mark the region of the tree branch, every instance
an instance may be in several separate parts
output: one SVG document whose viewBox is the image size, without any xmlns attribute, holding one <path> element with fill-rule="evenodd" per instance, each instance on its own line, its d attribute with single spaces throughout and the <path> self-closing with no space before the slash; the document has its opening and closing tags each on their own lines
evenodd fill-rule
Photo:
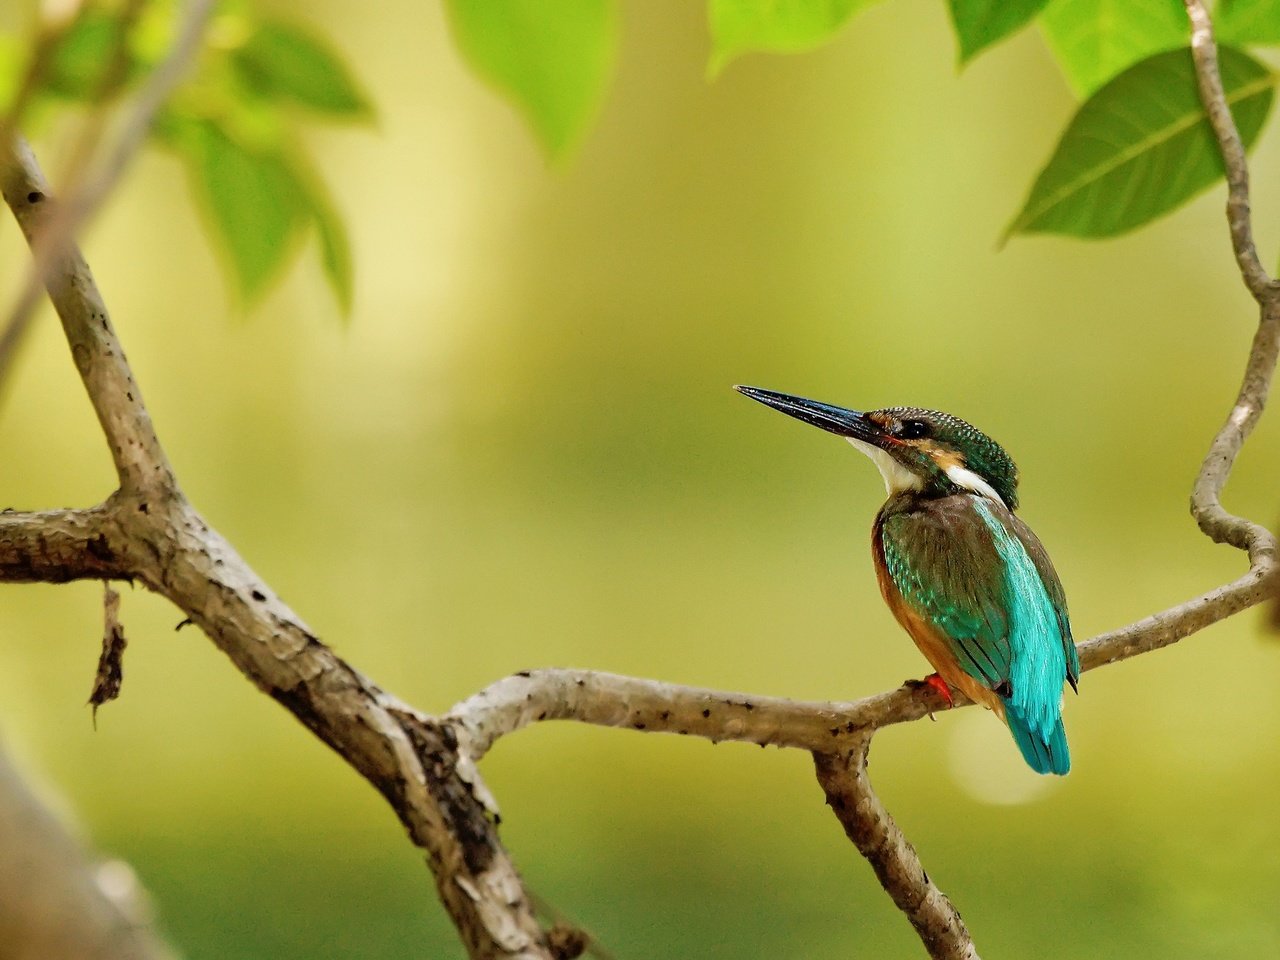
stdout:
<svg viewBox="0 0 1280 960">
<path fill-rule="evenodd" d="M 108 540 L 107 531 L 112 524 L 112 511 L 105 505 L 84 510 L 55 510 L 23 514 L 10 510 L 0 511 L 0 581 L 62 583 L 80 579 L 131 579 L 134 573 L 124 559 L 114 554 Z"/>
<path fill-rule="evenodd" d="M 68 240 L 62 254 L 51 259 L 43 273 L 46 289 L 60 319 L 76 365 L 107 440 L 122 490 L 162 492 L 178 490 L 175 478 L 157 438 L 151 420 L 89 268 L 75 245 Z M 25 140 L 19 139 L 0 145 L 0 191 L 33 251 L 42 244 L 41 236 L 56 212 L 56 204 L 50 202 L 50 191 Z"/>
<path fill-rule="evenodd" d="M 978 960 L 978 955 L 967 928 L 949 899 L 929 878 L 916 852 L 871 787 L 867 771 L 867 760 L 872 732 L 863 730 L 845 753 L 837 754 L 814 753 L 817 778 L 826 795 L 826 800 L 850 839 L 872 867 L 881 885 L 913 926 L 930 956 L 936 960 Z"/>
</svg>

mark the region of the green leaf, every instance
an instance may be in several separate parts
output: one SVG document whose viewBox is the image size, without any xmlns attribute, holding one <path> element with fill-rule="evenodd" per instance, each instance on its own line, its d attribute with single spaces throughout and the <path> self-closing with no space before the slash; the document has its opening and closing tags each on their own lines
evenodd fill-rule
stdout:
<svg viewBox="0 0 1280 960">
<path fill-rule="evenodd" d="M 579 140 L 600 105 L 615 59 L 618 31 L 616 0 L 559 0 L 550 6 L 543 0 L 447 0 L 446 4 L 455 40 L 472 68 L 514 102 L 524 114 L 548 153 L 559 157 Z"/>
<path fill-rule="evenodd" d="M 75 100 L 89 100 L 98 94 L 105 80 L 108 68 L 124 38 L 121 34 L 124 26 L 119 16 L 96 7 L 85 7 L 57 41 L 45 75 L 42 89 L 48 93 Z"/>
<path fill-rule="evenodd" d="M 1249 44 L 1272 45 L 1280 44 L 1280 0 L 1220 0 L 1215 15 L 1215 32 L 1222 42 L 1242 45 Z"/>
<path fill-rule="evenodd" d="M 949 0 L 952 18 L 960 46 L 960 64 L 966 63 L 986 47 L 1003 39 L 1027 24 L 1044 7 L 1048 0 Z"/>
<path fill-rule="evenodd" d="M 295 27 L 277 22 L 259 24 L 243 45 L 233 51 L 232 62 L 250 89 L 266 99 L 292 101 L 325 114 L 349 117 L 367 112 L 369 106 L 341 59 L 322 42 Z"/>
<path fill-rule="evenodd" d="M 1046 232 L 1088 237 L 1112 236 L 1131 230 L 1177 207 L 1224 175 L 1214 136 L 1199 98 L 1189 50 L 1184 49 L 1151 56 L 1114 79 L 1083 104 L 1070 123 L 1049 162 L 1038 177 L 1023 208 L 1006 230 L 1005 237 L 1018 233 Z M 1245 147 L 1255 142 L 1271 104 L 1276 79 L 1264 66 L 1233 48 L 1223 47 L 1218 51 L 1223 84 Z"/>
<path fill-rule="evenodd" d="M 242 145 L 213 121 L 195 120 L 183 124 L 176 137 L 172 125 L 167 128 L 167 139 L 183 153 L 218 242 L 231 265 L 240 295 L 248 303 L 260 296 L 288 257 L 309 211 L 304 190 L 280 154 L 271 150 L 254 151 Z"/>
<path fill-rule="evenodd" d="M 12 109 L 12 101 L 16 94 L 20 83 L 20 76 L 26 61 L 28 51 L 15 35 L 0 33 L 0 115 L 8 116 Z"/>
<path fill-rule="evenodd" d="M 709 67 L 709 74 L 716 75 L 735 58 L 752 51 L 787 53 L 808 50 L 830 40 L 855 12 L 877 0 L 710 0 L 708 9 L 713 46 Z"/>
<path fill-rule="evenodd" d="M 353 301 L 353 266 L 349 242 L 344 223 L 334 210 L 327 195 L 317 182 L 309 192 L 308 196 L 320 246 L 322 267 L 344 318 L 350 317 Z"/>
<path fill-rule="evenodd" d="M 1182 0 L 1052 0 L 1044 10 L 1039 21 L 1048 43 L 1069 81 L 1078 94 L 1087 96 L 1128 67 L 1155 53 L 1186 46 L 1189 41 L 1189 23 Z"/>
</svg>

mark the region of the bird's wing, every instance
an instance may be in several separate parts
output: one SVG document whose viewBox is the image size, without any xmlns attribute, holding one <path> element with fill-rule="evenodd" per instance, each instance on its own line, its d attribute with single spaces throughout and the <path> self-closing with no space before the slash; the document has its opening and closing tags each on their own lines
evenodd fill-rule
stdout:
<svg viewBox="0 0 1280 960">
<path fill-rule="evenodd" d="M 975 498 L 963 495 L 919 502 L 908 509 L 883 516 L 880 523 L 880 547 L 887 576 L 907 606 L 935 630 L 962 670 L 990 689 L 1005 688 L 1011 679 L 1013 655 L 1004 563 L 988 523 L 973 505 Z"/>
</svg>

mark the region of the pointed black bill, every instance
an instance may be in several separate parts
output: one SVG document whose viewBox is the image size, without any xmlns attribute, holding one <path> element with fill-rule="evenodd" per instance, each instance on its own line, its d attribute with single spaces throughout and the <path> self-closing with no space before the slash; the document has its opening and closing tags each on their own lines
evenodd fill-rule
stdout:
<svg viewBox="0 0 1280 960">
<path fill-rule="evenodd" d="M 858 440 L 878 446 L 884 446 L 886 435 L 881 427 L 863 413 L 795 396 L 748 386 L 738 385 L 734 389 L 747 396 L 790 416 L 837 435 Z"/>
</svg>

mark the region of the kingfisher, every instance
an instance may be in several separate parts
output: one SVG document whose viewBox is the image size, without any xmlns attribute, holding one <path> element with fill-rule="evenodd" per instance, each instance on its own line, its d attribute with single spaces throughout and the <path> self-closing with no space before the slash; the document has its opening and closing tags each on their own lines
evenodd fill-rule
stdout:
<svg viewBox="0 0 1280 960">
<path fill-rule="evenodd" d="M 1079 666 L 1062 585 L 1044 547 L 1029 527 L 1016 515 L 1018 472 L 1013 460 L 995 441 L 965 421 L 947 413 L 915 407 L 897 407 L 861 412 L 755 387 L 737 386 L 738 392 L 797 419 L 847 439 L 880 469 L 888 497 L 874 519 L 871 548 L 880 591 L 894 616 L 937 672 L 925 680 L 951 705 L 953 689 L 996 713 L 1007 725 L 1024 759 L 1036 773 L 1066 775 L 1071 764 L 1061 712 L 1065 683 L 1077 690 Z"/>
</svg>

